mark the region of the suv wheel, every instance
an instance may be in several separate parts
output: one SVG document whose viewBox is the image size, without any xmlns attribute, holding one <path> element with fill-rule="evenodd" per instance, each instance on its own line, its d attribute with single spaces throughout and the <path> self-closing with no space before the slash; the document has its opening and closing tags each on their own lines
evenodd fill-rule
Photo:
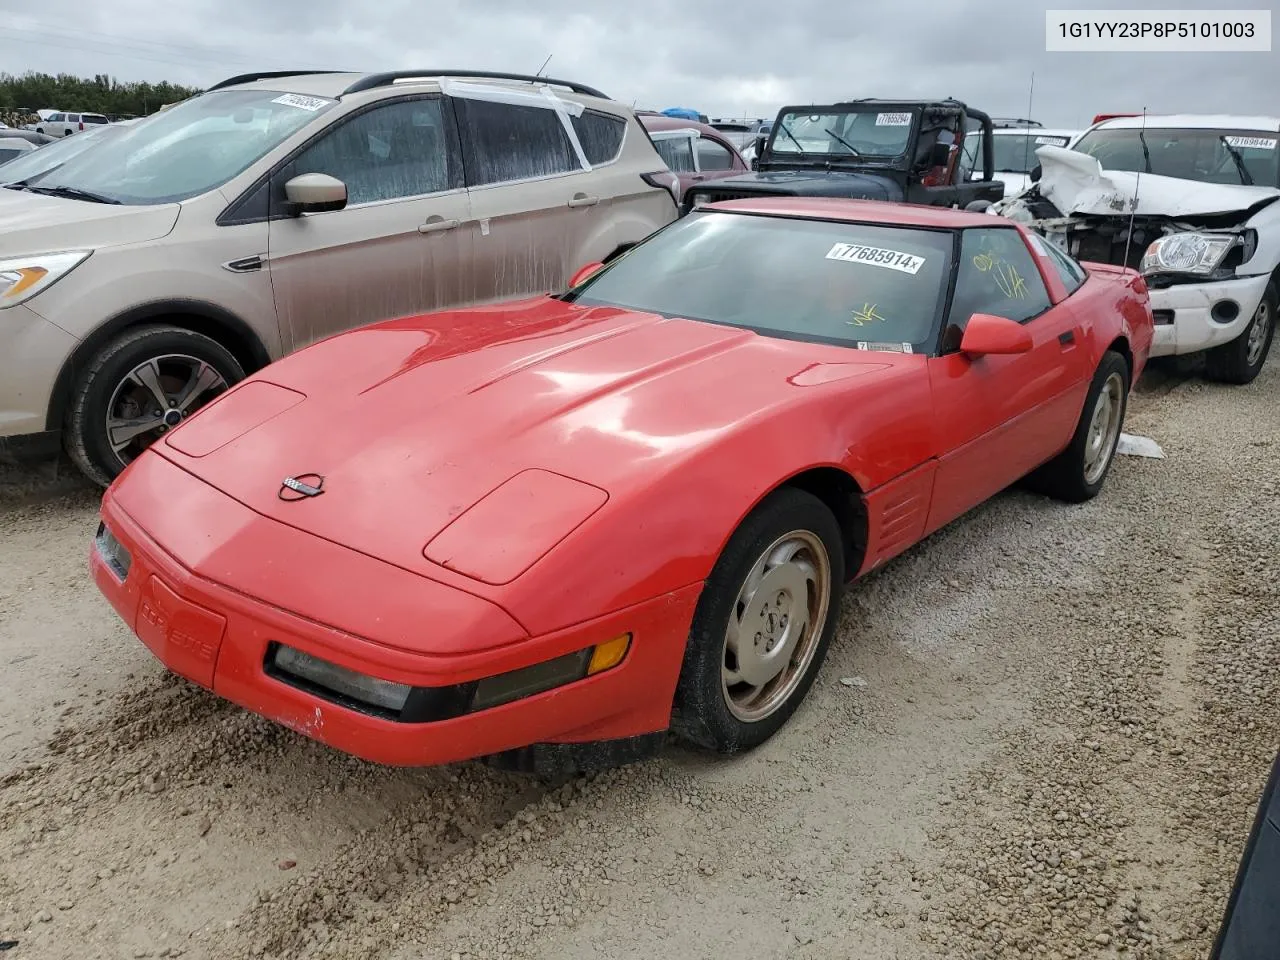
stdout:
<svg viewBox="0 0 1280 960">
<path fill-rule="evenodd" d="M 1248 326 L 1234 341 L 1209 350 L 1206 355 L 1206 373 L 1208 378 L 1217 382 L 1240 385 L 1248 384 L 1256 378 L 1264 365 L 1275 334 L 1277 306 L 1280 301 L 1275 284 L 1269 284 Z"/>
<path fill-rule="evenodd" d="M 226 348 L 207 336 L 173 326 L 144 326 L 129 331 L 99 349 L 74 387 L 74 394 L 65 425 L 65 441 L 68 454 L 86 477 L 105 487 L 145 448 L 200 407 L 245 377 L 239 362 Z"/>
</svg>

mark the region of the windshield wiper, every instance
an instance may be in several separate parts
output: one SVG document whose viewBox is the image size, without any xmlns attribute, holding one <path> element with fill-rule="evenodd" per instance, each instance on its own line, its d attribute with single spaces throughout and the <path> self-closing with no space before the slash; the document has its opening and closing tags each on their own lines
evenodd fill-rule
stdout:
<svg viewBox="0 0 1280 960">
<path fill-rule="evenodd" d="M 1231 157 L 1236 167 L 1243 185 L 1254 185 L 1254 181 L 1245 164 L 1242 156 L 1236 147 L 1231 144 L 1225 135 L 1220 135 L 1219 138 Z"/>
<path fill-rule="evenodd" d="M 786 124 L 779 123 L 779 128 L 794 142 L 801 155 L 807 155 L 807 151 L 803 147 L 800 142 L 789 129 Z"/>
<path fill-rule="evenodd" d="M 1146 141 L 1144 131 L 1140 128 L 1138 136 L 1143 151 L 1144 159 L 1144 172 L 1153 173 L 1151 162 L 1149 149 Z"/>
<path fill-rule="evenodd" d="M 77 188 L 66 186 L 42 187 L 25 187 L 29 191 L 45 195 L 98 203 L 119 205 L 121 201 Z"/>
<path fill-rule="evenodd" d="M 861 158 L 862 154 L 841 136 L 829 128 L 824 128 L 824 132 L 832 137 L 848 148 L 852 156 L 856 158 Z"/>
</svg>

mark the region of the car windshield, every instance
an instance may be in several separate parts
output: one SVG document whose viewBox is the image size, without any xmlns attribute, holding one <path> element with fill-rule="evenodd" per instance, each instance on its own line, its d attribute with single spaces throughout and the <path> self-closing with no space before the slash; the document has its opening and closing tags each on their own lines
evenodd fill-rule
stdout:
<svg viewBox="0 0 1280 960">
<path fill-rule="evenodd" d="M 825 159 L 854 156 L 884 160 L 896 158 L 907 151 L 914 111 L 843 110 L 824 113 L 786 112 L 775 122 L 770 153 L 784 155 L 816 155 Z"/>
<path fill-rule="evenodd" d="M 40 188 L 75 190 L 125 204 L 145 205 L 182 201 L 223 185 L 336 102 L 332 100 L 262 90 L 224 90 L 196 96 L 100 142 L 98 149 L 72 157 L 41 179 Z"/>
<path fill-rule="evenodd" d="M 1065 147 L 1071 139 L 1066 136 L 1034 133 L 999 134 L 992 137 L 994 154 L 994 168 L 996 172 L 1027 173 L 1038 163 L 1035 151 L 1040 147 L 1047 145 Z"/>
<path fill-rule="evenodd" d="M 1228 129 L 1184 129 L 1148 128 L 1143 132 L 1136 128 L 1114 129 L 1100 128 L 1085 134 L 1072 148 L 1093 156 L 1104 169 L 1153 173 L 1158 175 L 1209 183 L 1280 186 L 1280 135 L 1275 131 Z M 1147 148 L 1144 156 L 1143 137 Z"/>
<path fill-rule="evenodd" d="M 751 329 L 765 335 L 873 349 L 919 352 L 932 350 L 946 291 L 953 240 L 951 232 L 858 223 L 844 223 L 708 211 L 693 213 L 667 227 L 562 296 L 568 302 L 612 306 Z"/>
<path fill-rule="evenodd" d="M 31 152 L 27 146 L 12 146 L 0 143 L 0 166 L 4 166 L 8 162 L 27 153 Z M 4 171 L 0 171 L 0 175 L 3 175 Z"/>
<path fill-rule="evenodd" d="M 23 183 L 28 185 L 95 144 L 128 128 L 110 125 L 94 128 L 76 136 L 60 139 L 24 154 L 0 168 L 0 184 Z"/>
</svg>

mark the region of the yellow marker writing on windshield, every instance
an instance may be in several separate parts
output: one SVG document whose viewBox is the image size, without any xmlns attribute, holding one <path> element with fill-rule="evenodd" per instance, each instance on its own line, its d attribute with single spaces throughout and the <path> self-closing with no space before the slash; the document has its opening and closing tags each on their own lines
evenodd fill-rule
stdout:
<svg viewBox="0 0 1280 960">
<path fill-rule="evenodd" d="M 875 322 L 881 322 L 885 320 L 884 316 L 879 315 L 876 309 L 877 305 L 873 304 L 864 303 L 862 307 L 853 311 L 852 318 L 847 322 L 853 325 L 863 326 Z"/>
</svg>

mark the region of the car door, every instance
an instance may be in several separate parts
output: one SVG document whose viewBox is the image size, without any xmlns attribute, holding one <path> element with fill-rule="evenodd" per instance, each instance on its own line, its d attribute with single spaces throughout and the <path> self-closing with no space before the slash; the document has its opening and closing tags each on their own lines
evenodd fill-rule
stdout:
<svg viewBox="0 0 1280 960">
<path fill-rule="evenodd" d="M 601 206 L 608 205 L 597 178 L 593 178 L 576 136 L 572 132 L 572 110 L 581 113 L 581 107 L 532 91 L 528 93 L 506 89 L 491 90 L 481 85 L 450 84 L 449 93 L 457 112 L 471 210 L 480 227 L 474 243 L 474 259 L 466 279 L 471 301 L 480 303 L 547 292 L 561 288 L 582 262 L 583 250 L 600 246 L 591 242 L 608 225 Z"/>
<path fill-rule="evenodd" d="M 469 294 L 465 280 L 470 264 L 474 225 L 464 184 L 455 124 L 446 99 L 436 94 L 380 102 L 343 118 L 312 141 L 273 174 L 268 253 L 276 311 L 290 350 L 350 327 L 465 303 Z M 345 182 L 349 198 L 343 210 L 286 216 L 285 182 L 305 173 L 325 173 Z"/>
<path fill-rule="evenodd" d="M 1078 422 L 1090 376 L 1081 319 L 1070 297 L 1062 298 L 1062 288 L 1055 280 L 1053 289 L 1061 302 L 1053 303 L 1045 277 L 1019 231 L 1011 226 L 963 230 L 955 286 L 939 355 L 928 362 L 935 411 L 934 432 L 939 468 L 927 529 L 930 533 L 1030 472 L 1066 447 Z M 1031 350 L 1022 354 L 969 357 L 958 351 L 965 325 L 974 313 L 994 314 L 1022 323 L 1033 337 Z"/>
</svg>

